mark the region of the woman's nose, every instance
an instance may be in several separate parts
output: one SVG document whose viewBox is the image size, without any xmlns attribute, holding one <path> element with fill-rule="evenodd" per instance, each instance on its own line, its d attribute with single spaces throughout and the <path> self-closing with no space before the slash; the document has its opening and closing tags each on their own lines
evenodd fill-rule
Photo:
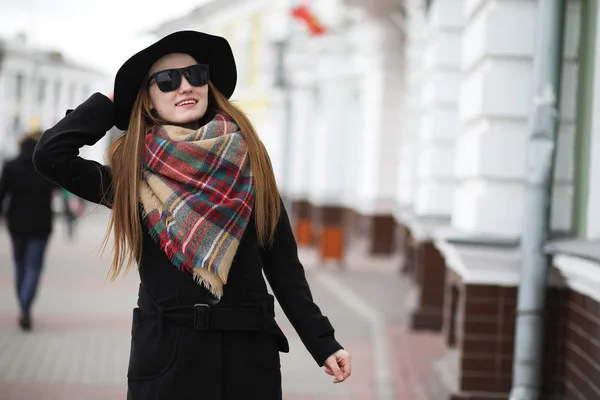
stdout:
<svg viewBox="0 0 600 400">
<path fill-rule="evenodd" d="M 184 76 L 182 76 L 181 81 L 181 83 L 179 89 L 180 92 L 185 93 L 191 91 L 192 87 L 192 86 L 187 80 Z"/>
</svg>

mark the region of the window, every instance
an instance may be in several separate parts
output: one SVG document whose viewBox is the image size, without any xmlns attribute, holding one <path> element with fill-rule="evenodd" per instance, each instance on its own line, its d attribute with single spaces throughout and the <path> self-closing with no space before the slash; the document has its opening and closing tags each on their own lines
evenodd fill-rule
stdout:
<svg viewBox="0 0 600 400">
<path fill-rule="evenodd" d="M 249 86 L 256 86 L 259 78 L 261 54 L 261 47 L 264 36 L 262 33 L 262 22 L 260 14 L 255 14 L 251 20 L 251 34 L 249 46 L 250 57 L 249 58 Z"/>
<path fill-rule="evenodd" d="M 42 79 L 42 80 L 39 81 L 38 86 L 38 104 L 43 104 L 45 100 L 46 94 L 46 81 Z"/>
<path fill-rule="evenodd" d="M 14 115 L 12 122 L 11 133 L 15 138 L 19 137 L 22 133 L 21 119 L 19 114 L 18 113 Z"/>
<path fill-rule="evenodd" d="M 61 87 L 62 89 L 61 82 L 59 81 L 55 81 L 54 86 L 54 102 L 57 107 L 60 102 L 61 96 L 60 97 Z"/>
<path fill-rule="evenodd" d="M 69 103 L 71 106 L 75 106 L 77 101 L 76 96 L 76 92 L 77 88 L 75 83 L 72 83 L 70 87 L 69 94 Z"/>
<path fill-rule="evenodd" d="M 250 52 L 252 44 L 251 41 L 251 25 L 247 22 L 245 22 L 236 27 L 234 34 L 234 50 L 238 72 L 238 85 L 242 90 L 247 88 L 249 83 L 250 62 L 251 62 Z"/>
<path fill-rule="evenodd" d="M 82 102 L 90 96 L 90 89 L 89 85 L 84 85 L 82 89 Z"/>
<path fill-rule="evenodd" d="M 22 99 L 23 95 L 23 75 L 19 73 L 16 75 L 15 88 L 15 98 L 18 102 Z"/>
<path fill-rule="evenodd" d="M 425 4 L 424 5 L 426 14 L 427 13 L 429 12 L 431 7 L 434 0 L 425 0 Z"/>
</svg>

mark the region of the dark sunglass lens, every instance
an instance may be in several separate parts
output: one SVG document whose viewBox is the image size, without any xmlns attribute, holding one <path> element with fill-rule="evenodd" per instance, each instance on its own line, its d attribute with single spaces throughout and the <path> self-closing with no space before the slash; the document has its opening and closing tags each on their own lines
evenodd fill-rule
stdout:
<svg viewBox="0 0 600 400">
<path fill-rule="evenodd" d="M 195 65 L 189 67 L 185 69 L 187 79 L 190 84 L 194 86 L 205 86 L 208 82 L 208 69 L 206 65 Z"/>
<path fill-rule="evenodd" d="M 160 90 L 164 92 L 169 92 L 175 90 L 180 86 L 181 80 L 181 75 L 177 71 L 171 70 L 169 71 L 164 71 L 156 75 L 156 79 L 157 85 Z"/>
</svg>

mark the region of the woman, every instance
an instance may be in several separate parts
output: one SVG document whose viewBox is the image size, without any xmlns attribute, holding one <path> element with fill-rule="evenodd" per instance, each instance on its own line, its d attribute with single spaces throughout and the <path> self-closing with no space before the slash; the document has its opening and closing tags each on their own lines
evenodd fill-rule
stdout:
<svg viewBox="0 0 600 400">
<path fill-rule="evenodd" d="M 5 164 L 0 177 L 0 206 L 4 204 L 5 197 L 9 199 L 7 209 L 5 213 L 12 243 L 15 266 L 15 286 L 20 309 L 19 324 L 22 330 L 27 331 L 32 329 L 31 311 L 38 287 L 43 268 L 46 247 L 52 231 L 53 216 L 52 205 L 52 195 L 56 186 L 36 172 L 32 162 L 32 156 L 40 134 L 39 132 L 26 135 L 21 139 L 19 156 Z"/>
<path fill-rule="evenodd" d="M 112 208 L 109 230 L 113 236 L 113 260 L 110 272 L 112 278 L 137 263 L 141 281 L 137 306 L 133 313 L 132 341 L 128 375 L 128 399 L 282 399 L 279 351 L 288 352 L 288 342 L 274 320 L 274 303 L 263 278 L 263 270 L 279 302 L 312 356 L 339 384 L 350 375 L 350 356 L 334 338 L 334 329 L 313 301 L 286 212 L 282 205 L 268 155 L 247 117 L 228 101 L 236 85 L 236 68 L 232 52 L 226 39 L 190 30 L 173 33 L 131 57 L 117 72 L 113 96 L 96 93 L 44 134 L 34 156 L 35 165 L 42 174 L 81 198 Z M 96 143 L 113 125 L 126 132 L 109 147 L 109 166 L 78 158 L 79 147 Z"/>
</svg>

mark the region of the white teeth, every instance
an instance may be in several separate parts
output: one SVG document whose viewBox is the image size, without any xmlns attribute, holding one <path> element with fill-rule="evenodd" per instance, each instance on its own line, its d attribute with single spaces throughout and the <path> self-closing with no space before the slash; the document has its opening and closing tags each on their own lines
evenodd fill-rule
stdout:
<svg viewBox="0 0 600 400">
<path fill-rule="evenodd" d="M 176 104 L 176 106 L 178 106 L 190 104 L 196 104 L 196 101 L 192 100 L 187 100 L 189 101 L 184 101 Z"/>
</svg>

